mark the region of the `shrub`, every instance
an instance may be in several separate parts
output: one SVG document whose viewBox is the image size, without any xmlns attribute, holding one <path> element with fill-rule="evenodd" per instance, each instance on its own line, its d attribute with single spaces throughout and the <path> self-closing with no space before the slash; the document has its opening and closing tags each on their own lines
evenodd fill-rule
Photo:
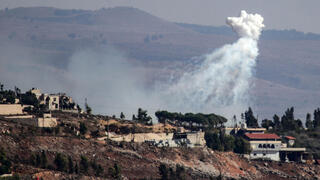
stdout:
<svg viewBox="0 0 320 180">
<path fill-rule="evenodd" d="M 121 176 L 121 167 L 116 163 L 115 162 L 114 166 L 109 168 L 109 174 L 115 179 L 119 179 Z"/>
<path fill-rule="evenodd" d="M 0 175 L 4 174 L 8 174 L 11 173 L 11 161 L 7 159 L 6 155 L 3 149 L 0 149 Z"/>
<path fill-rule="evenodd" d="M 80 132 L 83 136 L 87 131 L 87 128 L 84 122 L 80 122 Z"/>
<path fill-rule="evenodd" d="M 88 172 L 89 164 L 88 160 L 85 156 L 81 156 L 80 165 L 80 171 L 84 173 L 87 173 Z"/>
<path fill-rule="evenodd" d="M 65 156 L 60 153 L 58 153 L 55 158 L 54 162 L 58 171 L 65 171 L 66 169 L 67 164 L 67 160 L 66 160 Z"/>
</svg>

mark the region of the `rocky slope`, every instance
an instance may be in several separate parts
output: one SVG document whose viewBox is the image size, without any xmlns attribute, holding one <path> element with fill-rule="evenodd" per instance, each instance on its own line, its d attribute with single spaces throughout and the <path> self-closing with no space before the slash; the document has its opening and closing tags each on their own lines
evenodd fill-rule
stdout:
<svg viewBox="0 0 320 180">
<path fill-rule="evenodd" d="M 59 119 L 60 127 L 50 131 L 47 129 L 40 129 L 32 127 L 1 120 L 0 146 L 6 154 L 7 158 L 12 161 L 12 172 L 18 175 L 23 179 L 33 178 L 39 177 L 45 179 L 111 179 L 115 178 L 111 169 L 116 163 L 121 169 L 119 178 L 128 179 L 160 179 L 161 175 L 159 169 L 160 165 L 164 165 L 169 169 L 168 172 L 177 172 L 177 168 L 180 168 L 179 175 L 174 177 L 188 179 L 212 179 L 216 178 L 235 179 L 320 179 L 320 166 L 311 164 L 288 163 L 260 161 L 251 161 L 241 155 L 230 152 L 220 152 L 205 148 L 158 148 L 145 143 L 140 144 L 136 143 L 132 143 L 105 141 L 99 141 L 93 137 L 91 132 L 95 131 L 96 127 L 103 119 L 102 117 L 82 117 L 80 121 L 85 122 L 88 128 L 88 132 L 83 136 L 77 136 L 78 122 L 76 117 L 62 115 Z M 72 161 L 74 166 L 79 166 L 79 172 L 70 173 L 68 164 L 63 170 L 59 170 L 54 160 L 59 153 Z M 89 164 L 88 171 L 81 170 L 81 156 L 87 158 Z M 46 156 L 47 161 L 44 166 L 40 165 L 36 163 L 38 158 L 43 152 Z M 73 122 L 76 131 L 70 131 L 71 124 Z M 97 166 L 101 166 L 102 172 L 97 172 Z M 40 164 L 43 160 L 39 160 Z"/>
</svg>

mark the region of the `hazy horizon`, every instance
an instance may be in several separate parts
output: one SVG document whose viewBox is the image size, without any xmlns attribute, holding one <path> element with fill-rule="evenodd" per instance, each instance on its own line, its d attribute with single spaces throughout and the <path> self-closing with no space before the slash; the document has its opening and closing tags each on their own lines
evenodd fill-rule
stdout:
<svg viewBox="0 0 320 180">
<path fill-rule="evenodd" d="M 93 10 L 103 8 L 107 8 L 121 6 L 135 7 L 156 16 L 172 22 L 178 22 L 205 25 L 221 26 L 225 24 L 225 17 L 230 16 L 236 16 L 240 10 L 246 10 L 251 13 L 260 13 L 265 19 L 266 29 L 276 29 L 280 30 L 287 29 L 294 29 L 305 32 L 320 33 L 320 23 L 313 23 L 317 22 L 317 18 L 320 14 L 317 7 L 320 5 L 320 1 L 314 0 L 308 1 L 308 2 L 296 0 L 284 0 L 280 2 L 266 1 L 253 2 L 249 0 L 238 1 L 232 0 L 223 1 L 211 0 L 205 0 L 200 3 L 198 1 L 186 0 L 165 0 L 159 1 L 137 0 L 96 0 L 92 1 L 78 0 L 70 0 L 66 1 L 58 0 L 53 1 L 43 0 L 1 0 L 0 9 L 22 7 L 33 7 L 40 6 L 53 7 L 65 9 L 88 9 Z"/>
</svg>

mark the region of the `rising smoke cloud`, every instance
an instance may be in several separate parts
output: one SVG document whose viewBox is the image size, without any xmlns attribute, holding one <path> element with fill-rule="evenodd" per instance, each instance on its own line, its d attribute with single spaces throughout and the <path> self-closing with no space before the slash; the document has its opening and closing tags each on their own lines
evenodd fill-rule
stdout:
<svg viewBox="0 0 320 180">
<path fill-rule="evenodd" d="M 248 14 L 242 10 L 239 17 L 228 17 L 226 22 L 240 37 L 235 43 L 225 45 L 211 53 L 204 56 L 204 61 L 198 68 L 189 72 L 185 72 L 181 78 L 175 83 L 170 86 L 166 92 L 168 97 L 170 97 L 170 104 L 176 104 L 175 110 L 197 112 L 214 112 L 223 114 L 230 118 L 234 114 L 238 115 L 246 109 L 251 104 L 250 89 L 254 86 L 252 79 L 256 63 L 256 59 L 258 55 L 258 40 L 263 26 L 263 18 L 258 14 Z"/>
<path fill-rule="evenodd" d="M 46 61 L 47 57 L 37 56 L 28 48 L 16 44 L 0 43 L 0 71 L 1 81 L 10 87 L 17 86 L 25 90 L 32 87 L 38 87 L 47 92 L 65 92 L 73 97 L 82 106 L 84 102 L 84 98 L 88 98 L 88 103 L 93 109 L 94 113 L 106 114 L 110 115 L 114 114 L 118 115 L 122 110 L 129 119 L 132 113 L 136 113 L 138 106 L 148 110 L 149 114 L 153 114 L 155 110 L 164 109 L 170 111 L 216 113 L 231 117 L 244 111 L 251 104 L 250 90 L 253 85 L 252 79 L 258 53 L 258 40 L 263 26 L 263 18 L 257 14 L 248 14 L 241 10 L 240 17 L 227 17 L 227 22 L 240 37 L 235 43 L 226 45 L 204 56 L 202 63 L 192 70 L 186 72 L 180 77 L 175 77 L 173 82 L 157 82 L 155 88 L 146 88 L 146 69 L 132 64 L 124 53 L 110 46 L 99 49 L 86 49 L 74 52 L 65 63 L 57 67 L 50 62 Z"/>
</svg>

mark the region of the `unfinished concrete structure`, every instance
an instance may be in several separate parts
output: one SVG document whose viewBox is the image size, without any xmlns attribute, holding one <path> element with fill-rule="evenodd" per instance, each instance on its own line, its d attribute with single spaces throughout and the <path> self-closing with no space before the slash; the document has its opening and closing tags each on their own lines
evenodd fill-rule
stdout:
<svg viewBox="0 0 320 180">
<path fill-rule="evenodd" d="M 46 104 L 49 110 L 64 110 L 72 112 L 77 112 L 77 108 L 74 103 L 72 98 L 68 96 L 67 97 L 65 93 L 49 94 L 41 93 L 41 90 L 36 88 L 33 88 L 29 91 L 34 94 L 35 94 L 37 99 L 38 99 L 40 104 Z"/>
</svg>

